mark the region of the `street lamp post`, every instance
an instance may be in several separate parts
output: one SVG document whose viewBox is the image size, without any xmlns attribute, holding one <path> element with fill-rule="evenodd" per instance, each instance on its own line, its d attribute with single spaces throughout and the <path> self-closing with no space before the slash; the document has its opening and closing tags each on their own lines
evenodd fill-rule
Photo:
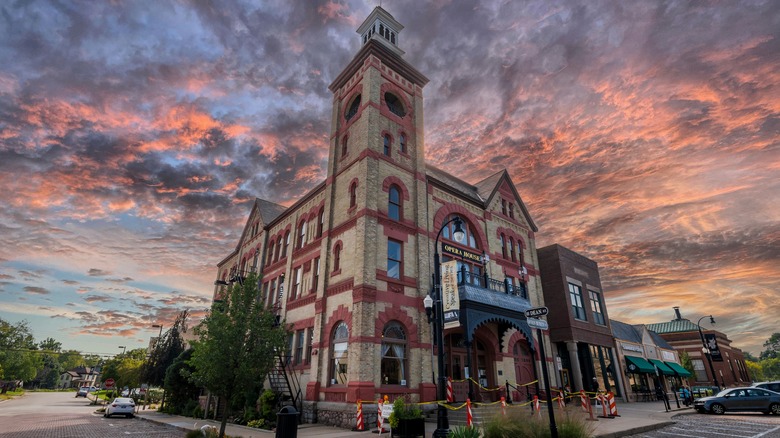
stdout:
<svg viewBox="0 0 780 438">
<path fill-rule="evenodd" d="M 126 346 L 119 346 L 117 347 L 123 349 L 123 351 L 122 355 L 124 356 L 126 352 Z"/>
<path fill-rule="evenodd" d="M 434 250 L 434 299 L 427 295 L 423 301 L 429 321 L 433 313 L 434 323 L 434 331 L 437 346 L 438 372 L 437 398 L 439 401 L 437 415 L 437 427 L 432 436 L 436 438 L 446 438 L 449 434 L 449 425 L 447 409 L 442 403 L 446 398 L 446 383 L 444 357 L 444 324 L 443 305 L 441 285 L 441 265 L 438 247 L 440 238 L 443 231 L 451 223 L 455 224 L 452 235 L 453 239 L 459 242 L 463 241 L 465 237 L 462 219 L 456 215 L 454 218 L 444 223 L 436 236 Z"/>
<path fill-rule="evenodd" d="M 720 388 L 714 368 L 712 361 L 711 354 L 709 348 L 707 347 L 705 339 L 703 335 L 702 329 L 700 325 L 702 319 L 709 317 L 711 324 L 715 324 L 715 321 L 712 315 L 702 317 L 697 321 L 697 325 L 702 345 L 702 352 L 707 358 L 708 364 L 713 377 L 713 381 L 716 387 L 720 390 Z"/>
</svg>

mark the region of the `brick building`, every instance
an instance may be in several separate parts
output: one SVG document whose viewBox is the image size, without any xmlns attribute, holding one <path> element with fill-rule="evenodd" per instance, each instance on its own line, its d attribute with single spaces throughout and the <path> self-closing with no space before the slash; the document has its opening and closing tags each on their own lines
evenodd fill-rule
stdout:
<svg viewBox="0 0 780 438">
<path fill-rule="evenodd" d="M 423 120 L 423 88 L 429 80 L 403 58 L 399 36 L 403 26 L 378 6 L 357 30 L 363 46 L 330 87 L 333 99 L 327 178 L 288 208 L 257 198 L 236 248 L 219 263 L 214 298 L 218 299 L 228 281 L 254 271 L 261 274 L 261 299 L 292 327 L 289 356 L 293 372 L 300 378 L 304 394 L 304 418 L 345 427 L 354 426 L 355 401 L 407 394 L 418 400 L 435 400 L 436 349 L 422 300 L 432 289 L 434 242 L 440 237 L 442 261 L 456 264 L 460 307 L 459 327 L 445 330 L 446 374 L 455 380 L 455 399 L 494 400 L 505 392 L 484 390 L 514 384 L 513 396 L 521 395 L 522 384 L 536 380 L 541 372 L 533 358 L 538 350 L 522 311 L 543 304 L 534 233 L 538 230 L 506 170 L 471 184 L 425 163 Z M 457 217 L 465 223 L 466 239 L 461 243 L 453 240 L 453 219 Z M 544 362 L 555 376 L 550 355 Z"/>
<path fill-rule="evenodd" d="M 540 271 L 545 303 L 549 309 L 548 321 L 551 341 L 556 348 L 556 353 L 560 361 L 559 373 L 561 382 L 575 391 L 583 390 L 591 391 L 597 382 L 599 389 L 613 392 L 620 397 L 624 391 L 619 370 L 609 318 L 603 295 L 597 263 L 587 257 L 556 244 L 538 249 Z"/>
<path fill-rule="evenodd" d="M 709 386 L 715 384 L 707 355 L 711 353 L 711 361 L 717 380 L 717 385 L 721 387 L 747 386 L 752 382 L 745 363 L 743 351 L 732 346 L 731 341 L 726 334 L 712 329 L 707 316 L 702 319 L 706 322 L 700 327 L 682 316 L 678 307 L 674 307 L 675 318 L 669 322 L 648 324 L 647 328 L 656 332 L 678 351 L 685 351 L 690 357 L 696 374 L 692 378 L 694 385 Z M 700 329 L 709 350 L 705 353 L 699 330 Z"/>
</svg>

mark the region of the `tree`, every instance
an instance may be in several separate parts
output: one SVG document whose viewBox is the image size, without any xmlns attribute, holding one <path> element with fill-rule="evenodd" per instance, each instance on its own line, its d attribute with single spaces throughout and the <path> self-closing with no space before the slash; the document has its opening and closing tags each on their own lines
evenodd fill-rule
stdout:
<svg viewBox="0 0 780 438">
<path fill-rule="evenodd" d="M 164 386 L 166 393 L 166 412 L 188 416 L 192 414 L 191 412 L 185 412 L 185 408 L 191 401 L 196 400 L 200 393 L 200 387 L 192 383 L 189 378 L 194 370 L 187 362 L 192 358 L 193 350 L 191 347 L 180 354 L 167 369 L 164 381 Z"/>
<path fill-rule="evenodd" d="M 765 359 L 780 358 L 780 333 L 778 332 L 772 334 L 770 338 L 763 344 L 765 350 L 760 353 L 760 359 L 763 360 Z"/>
<path fill-rule="evenodd" d="M 696 375 L 692 360 L 691 359 L 689 354 L 685 351 L 679 351 L 679 357 L 681 366 L 691 373 L 692 377 Z"/>
<path fill-rule="evenodd" d="M 764 380 L 776 380 L 780 379 L 780 358 L 768 358 L 761 361 L 760 363 L 764 376 Z"/>
<path fill-rule="evenodd" d="M 50 337 L 39 343 L 39 346 L 41 350 L 53 352 L 60 352 L 62 345 L 61 343 Z"/>
<path fill-rule="evenodd" d="M 58 354 L 58 360 L 63 371 L 65 371 L 73 369 L 85 363 L 85 359 L 78 350 L 67 350 Z"/>
<path fill-rule="evenodd" d="M 156 343 L 144 368 L 143 381 L 155 386 L 163 386 L 167 368 L 182 354 L 185 345 L 182 334 L 187 332 L 186 319 L 189 314 L 187 310 L 183 310 L 178 316 L 172 327 Z"/>
<path fill-rule="evenodd" d="M 0 377 L 9 380 L 16 380 L 29 381 L 36 377 L 38 369 L 42 368 L 42 358 L 32 350 L 36 350 L 37 346 L 26 321 L 20 322 L 14 325 L 0 319 L 0 369 L 3 373 Z"/>
<path fill-rule="evenodd" d="M 253 273 L 242 282 L 233 284 L 228 290 L 223 302 L 215 302 L 210 313 L 194 331 L 200 340 L 193 342 L 194 353 L 188 362 L 194 369 L 192 381 L 206 388 L 213 394 L 226 399 L 226 409 L 221 422 L 219 437 L 224 437 L 226 423 L 233 405 L 244 400 L 244 391 L 248 382 L 262 382 L 267 374 L 272 369 L 277 352 L 285 348 L 288 334 L 283 325 L 278 324 L 274 313 L 267 309 L 258 299 L 258 277 Z"/>
<path fill-rule="evenodd" d="M 746 360 L 745 363 L 749 373 L 749 376 L 756 382 L 765 381 L 766 379 L 763 373 L 762 367 L 759 362 Z"/>
</svg>

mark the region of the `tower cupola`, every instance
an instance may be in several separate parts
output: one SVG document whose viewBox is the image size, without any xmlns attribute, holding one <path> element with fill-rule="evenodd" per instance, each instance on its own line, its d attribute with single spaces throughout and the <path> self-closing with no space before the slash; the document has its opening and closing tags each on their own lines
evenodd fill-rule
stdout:
<svg viewBox="0 0 780 438">
<path fill-rule="evenodd" d="M 381 7 L 377 6 L 361 25 L 356 32 L 360 34 L 363 46 L 373 39 L 381 43 L 395 52 L 399 55 L 405 54 L 398 46 L 399 37 L 398 36 L 400 32 L 404 27 L 397 21 L 385 10 Z"/>
</svg>

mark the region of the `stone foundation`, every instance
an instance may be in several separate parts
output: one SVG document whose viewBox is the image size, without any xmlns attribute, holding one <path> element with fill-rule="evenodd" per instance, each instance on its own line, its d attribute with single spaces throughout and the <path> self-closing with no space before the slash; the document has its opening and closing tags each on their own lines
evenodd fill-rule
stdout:
<svg viewBox="0 0 780 438">
<path fill-rule="evenodd" d="M 357 405 L 353 403 L 327 402 L 318 402 L 304 401 L 303 405 L 304 417 L 304 422 L 309 423 L 315 423 L 347 429 L 352 429 L 356 427 Z M 362 404 L 363 423 L 365 428 L 370 429 L 376 425 L 377 419 L 377 404 Z"/>
</svg>

